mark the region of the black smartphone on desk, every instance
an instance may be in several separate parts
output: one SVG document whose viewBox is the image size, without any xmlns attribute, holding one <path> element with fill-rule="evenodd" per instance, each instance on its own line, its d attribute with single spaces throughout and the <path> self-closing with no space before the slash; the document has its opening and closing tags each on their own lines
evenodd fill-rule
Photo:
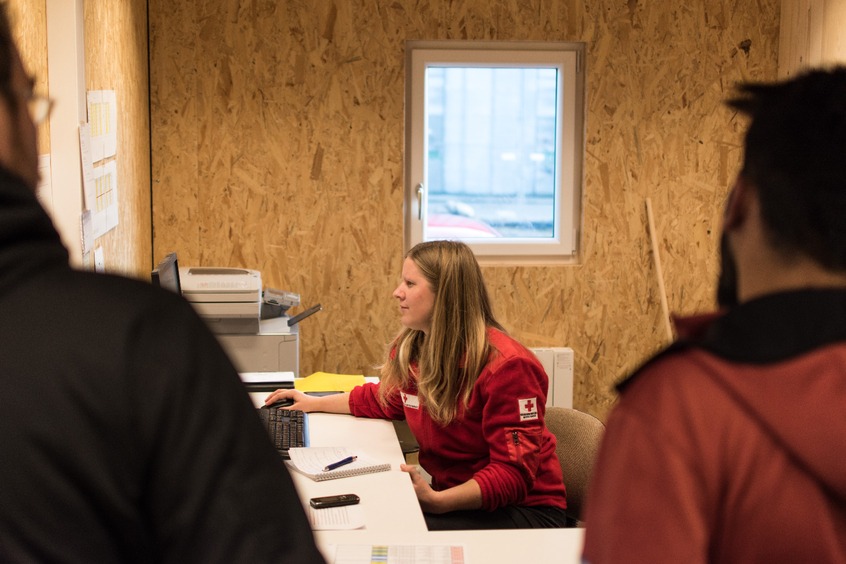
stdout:
<svg viewBox="0 0 846 564">
<path fill-rule="evenodd" d="M 311 498 L 309 502 L 311 506 L 316 509 L 352 505 L 359 503 L 360 497 L 354 494 L 344 494 L 342 495 L 330 496 Z"/>
</svg>

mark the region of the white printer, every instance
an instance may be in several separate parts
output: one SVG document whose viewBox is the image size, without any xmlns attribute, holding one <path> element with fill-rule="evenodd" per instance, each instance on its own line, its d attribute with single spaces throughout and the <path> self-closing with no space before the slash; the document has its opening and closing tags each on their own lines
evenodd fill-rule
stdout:
<svg viewBox="0 0 846 564">
<path fill-rule="evenodd" d="M 239 372 L 293 372 L 295 376 L 299 376 L 299 344 L 298 323 L 321 309 L 320 303 L 291 318 L 286 314 L 287 310 L 300 304 L 300 295 L 270 288 L 262 290 L 261 274 L 257 270 L 216 267 L 177 267 L 178 273 L 175 292 L 182 294 L 192 305 L 213 332 Z M 175 252 L 158 266 L 151 277 L 154 281 L 169 278 L 158 272 L 170 264 L 176 265 Z"/>
<path fill-rule="evenodd" d="M 238 268 L 202 267 L 179 267 L 179 276 L 182 294 L 194 307 L 213 332 L 220 334 L 255 334 L 259 332 L 261 315 L 262 295 L 261 275 L 259 271 Z"/>
</svg>

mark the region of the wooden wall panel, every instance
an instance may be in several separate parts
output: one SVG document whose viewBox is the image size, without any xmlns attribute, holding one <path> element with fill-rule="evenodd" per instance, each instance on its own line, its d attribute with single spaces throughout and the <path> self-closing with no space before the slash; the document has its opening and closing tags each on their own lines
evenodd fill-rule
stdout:
<svg viewBox="0 0 846 564">
<path fill-rule="evenodd" d="M 85 74 L 87 90 L 115 90 L 118 109 L 117 135 L 118 139 L 116 156 L 119 198 L 119 226 L 96 240 L 95 245 L 103 248 L 107 272 L 149 279 L 152 261 L 150 165 L 150 144 L 147 35 L 147 6 L 145 0 L 84 0 L 85 49 Z"/>
<path fill-rule="evenodd" d="M 824 27 L 823 23 L 826 9 L 827 0 L 782 0 L 781 5 L 780 32 L 778 68 L 778 77 L 783 79 L 791 77 L 804 69 L 818 65 L 822 62 L 822 48 Z"/>
<path fill-rule="evenodd" d="M 47 69 L 46 0 L 9 0 L 6 4 L 15 41 L 17 45 L 27 72 L 35 78 L 35 92 L 45 95 L 49 95 Z M 38 128 L 38 151 L 39 155 L 50 153 L 49 127 L 46 122 Z"/>
<path fill-rule="evenodd" d="M 826 0 L 823 16 L 823 26 L 821 46 L 821 56 L 824 60 L 829 62 L 846 63 L 846 0 Z"/>
<path fill-rule="evenodd" d="M 779 54 L 779 78 L 786 78 L 808 68 L 846 63 L 846 0 L 782 0 L 781 11 Z"/>
<path fill-rule="evenodd" d="M 474 39 L 584 41 L 588 44 L 586 182 L 582 264 L 568 267 L 484 267 L 503 325 L 529 346 L 571 346 L 576 352 L 575 406 L 604 418 L 614 399 L 613 385 L 662 345 L 663 327 L 645 215 L 645 198 L 653 199 L 670 309 L 686 313 L 713 308 L 722 203 L 740 162 L 743 124 L 720 105 L 738 80 L 774 80 L 777 69 L 780 0 L 706 0 L 701 2 L 588 0 L 455 0 L 448 2 L 333 0 L 325 2 L 280 1 L 192 0 L 178 3 L 150 0 L 154 231 L 154 257 L 176 250 L 183 265 L 227 265 L 261 269 L 265 285 L 301 293 L 304 307 L 321 301 L 325 310 L 302 323 L 301 373 L 318 370 L 374 374 L 387 342 L 399 328 L 399 314 L 391 293 L 398 281 L 402 262 L 404 47 L 408 39 Z"/>
</svg>

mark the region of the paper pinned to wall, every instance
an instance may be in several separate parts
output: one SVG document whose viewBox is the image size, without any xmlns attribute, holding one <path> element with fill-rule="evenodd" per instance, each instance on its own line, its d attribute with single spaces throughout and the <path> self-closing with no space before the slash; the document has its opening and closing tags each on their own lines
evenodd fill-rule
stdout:
<svg viewBox="0 0 846 564">
<path fill-rule="evenodd" d="M 112 161 L 102 166 L 94 169 L 94 204 L 91 208 L 93 223 L 94 239 L 98 238 L 118 225 L 119 221 L 119 210 L 118 185 L 116 169 L 116 161 Z"/>
<path fill-rule="evenodd" d="M 92 162 L 96 162 L 116 154 L 117 138 L 116 134 L 117 122 L 116 94 L 114 90 L 87 91 L 88 113 L 88 119 L 91 141 Z"/>
<path fill-rule="evenodd" d="M 104 148 L 104 159 L 116 155 L 117 141 L 117 117 L 116 94 L 114 90 L 102 91 L 102 95 L 104 108 L 104 116 L 106 121 L 104 129 L 103 150 Z"/>
<path fill-rule="evenodd" d="M 86 209 L 93 209 L 95 205 L 95 190 L 93 161 L 92 146 L 90 134 L 90 130 L 87 124 L 83 124 L 79 126 L 80 150 L 80 154 L 82 167 L 83 179 L 84 204 Z"/>
<path fill-rule="evenodd" d="M 105 268 L 104 251 L 102 247 L 97 247 L 94 251 L 94 262 L 95 272 L 102 274 L 106 273 L 105 272 Z"/>
<path fill-rule="evenodd" d="M 104 158 L 103 143 L 103 114 L 102 91 L 87 91 L 87 98 L 88 121 L 92 162 L 98 162 Z"/>
</svg>

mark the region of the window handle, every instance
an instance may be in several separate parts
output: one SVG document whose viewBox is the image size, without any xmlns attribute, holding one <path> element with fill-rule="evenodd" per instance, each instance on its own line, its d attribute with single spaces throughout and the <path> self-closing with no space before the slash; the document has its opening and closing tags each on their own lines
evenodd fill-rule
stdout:
<svg viewBox="0 0 846 564">
<path fill-rule="evenodd" d="M 425 190 L 423 183 L 419 183 L 417 186 L 418 213 L 418 220 L 422 221 L 422 202 L 423 194 Z"/>
</svg>

